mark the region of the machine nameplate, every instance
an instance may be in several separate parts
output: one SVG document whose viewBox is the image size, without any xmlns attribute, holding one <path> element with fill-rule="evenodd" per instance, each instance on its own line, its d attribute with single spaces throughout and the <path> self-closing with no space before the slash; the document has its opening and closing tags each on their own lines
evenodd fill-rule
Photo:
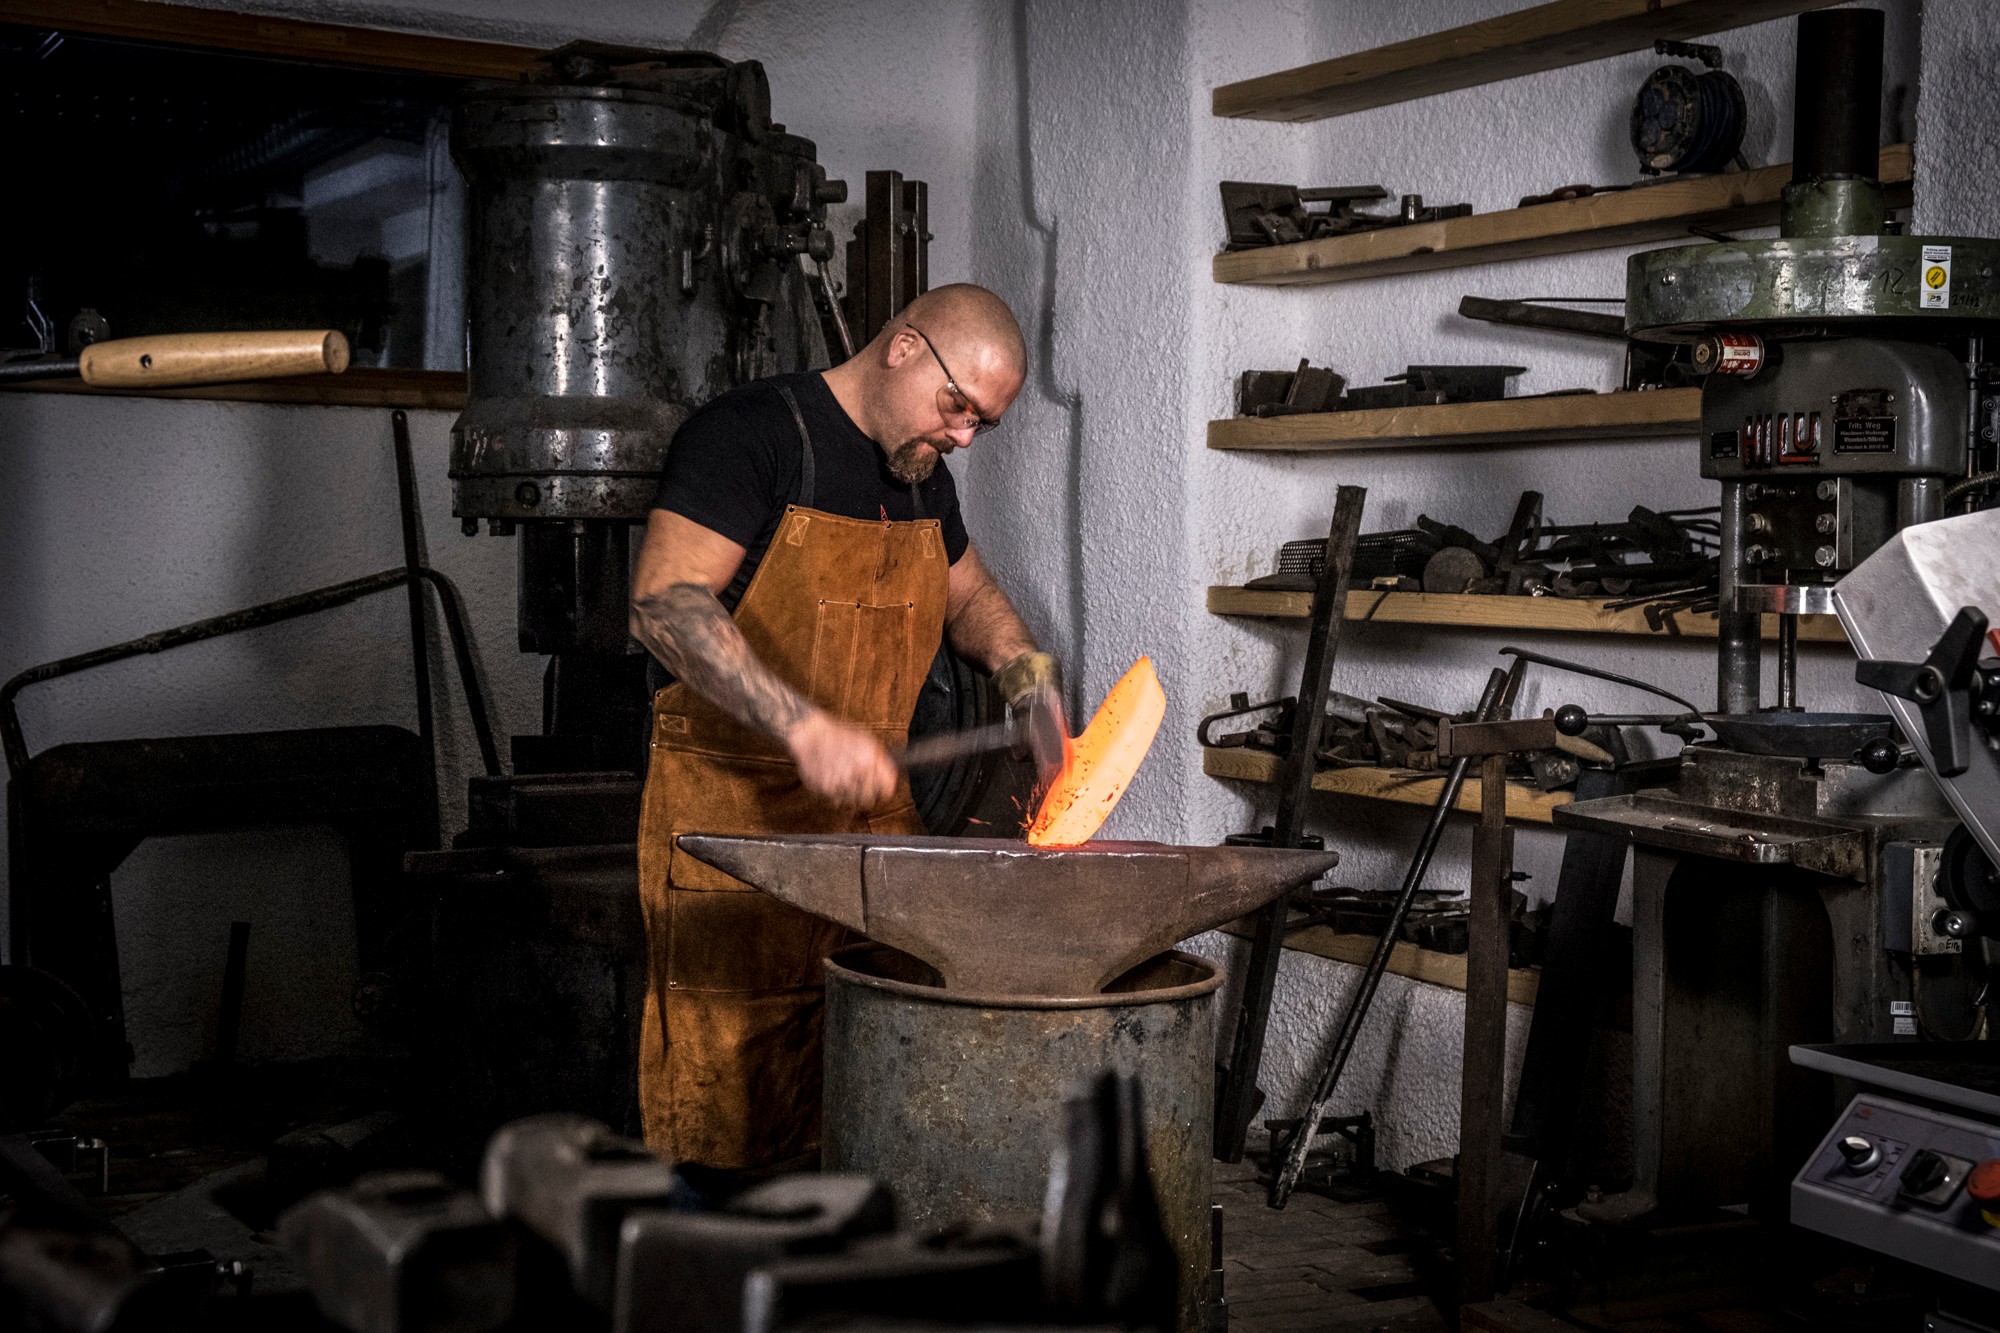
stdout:
<svg viewBox="0 0 2000 1333">
<path fill-rule="evenodd" d="M 1896 449 L 1896 418 L 1892 416 L 1837 418 L 1834 424 L 1834 448 L 1836 453 L 1890 453 Z"/>
<path fill-rule="evenodd" d="M 1718 459 L 1736 458 L 1739 454 L 1741 449 L 1739 432 L 1733 431 L 1715 431 L 1710 434 L 1709 441 L 1710 457 Z"/>
</svg>

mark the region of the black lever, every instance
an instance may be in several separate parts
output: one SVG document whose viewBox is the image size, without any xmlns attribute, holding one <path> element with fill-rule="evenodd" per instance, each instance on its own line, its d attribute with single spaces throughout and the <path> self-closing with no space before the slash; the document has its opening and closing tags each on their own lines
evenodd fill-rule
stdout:
<svg viewBox="0 0 2000 1333">
<path fill-rule="evenodd" d="M 1922 663 L 1865 660 L 1857 663 L 1856 682 L 1918 704 L 1937 776 L 1948 777 L 1964 772 L 1970 763 L 1967 735 L 1972 719 L 1972 686 L 1988 622 L 1980 610 L 1963 606 Z"/>
</svg>

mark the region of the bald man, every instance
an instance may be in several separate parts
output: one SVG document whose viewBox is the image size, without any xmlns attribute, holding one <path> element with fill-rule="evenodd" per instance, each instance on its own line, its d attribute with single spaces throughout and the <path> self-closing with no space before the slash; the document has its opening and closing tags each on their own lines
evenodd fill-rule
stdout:
<svg viewBox="0 0 2000 1333">
<path fill-rule="evenodd" d="M 980 560 L 965 530 L 946 457 L 998 423 L 1025 381 L 1025 346 L 1011 310 L 989 290 L 961 283 L 919 296 L 854 357 L 826 372 L 780 376 L 741 387 L 702 407 L 676 434 L 635 568 L 630 628 L 676 681 L 656 696 L 640 838 L 640 875 L 651 965 L 639 1066 L 645 1140 L 678 1161 L 732 1170 L 803 1159 L 819 1146 L 821 958 L 847 940 L 843 930 L 793 909 L 677 851 L 678 832 L 921 833 L 907 781 L 890 755 L 901 746 L 939 641 L 992 673 L 1009 703 L 1060 685 L 1058 672 Z"/>
</svg>

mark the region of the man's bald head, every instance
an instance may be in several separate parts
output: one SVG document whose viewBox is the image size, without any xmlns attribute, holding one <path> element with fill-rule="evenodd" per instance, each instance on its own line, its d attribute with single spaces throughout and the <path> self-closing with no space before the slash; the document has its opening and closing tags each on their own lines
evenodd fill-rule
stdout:
<svg viewBox="0 0 2000 1333">
<path fill-rule="evenodd" d="M 1020 392 L 1026 377 L 1026 348 L 1018 323 L 1008 305 L 991 291 L 973 284 L 950 284 L 922 294 L 887 322 L 863 350 L 824 376 L 844 410 L 884 451 L 892 474 L 910 483 L 927 477 L 941 456 L 969 445 L 979 423 L 996 424 Z"/>
<path fill-rule="evenodd" d="M 921 329 L 941 347 L 947 344 L 969 357 L 992 361 L 991 369 L 1007 371 L 1018 377 L 1026 377 L 1026 347 L 1019 325 L 1009 306 L 993 292 L 976 284 L 958 283 L 939 287 L 917 296 L 897 317 Z M 894 322 L 883 331 L 893 334 Z"/>
</svg>

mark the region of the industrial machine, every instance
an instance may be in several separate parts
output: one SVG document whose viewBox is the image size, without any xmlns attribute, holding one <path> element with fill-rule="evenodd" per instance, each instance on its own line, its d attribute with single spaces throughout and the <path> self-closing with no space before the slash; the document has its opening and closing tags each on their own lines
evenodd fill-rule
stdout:
<svg viewBox="0 0 2000 1333">
<path fill-rule="evenodd" d="M 1989 629 L 1989 611 L 2000 610 L 2000 509 L 1912 527 L 1900 533 L 1837 586 L 1833 601 L 1861 659 L 1856 678 L 1880 689 L 1928 772 L 1964 821 L 1961 827 L 1920 861 L 1917 910 L 1909 921 L 1913 950 L 2000 957 L 2000 712 L 2000 638 Z M 1953 1285 L 1938 1295 L 1939 1311 L 1992 1307 L 2000 1282 L 2000 1043 L 1989 1041 L 1802 1044 L 1790 1051 L 1793 1064 L 1863 1085 L 1790 1185 L 1791 1218 L 1796 1224 L 1946 1275 Z"/>
<path fill-rule="evenodd" d="M 1636 255 L 1628 264 L 1627 323 L 1632 335 L 1690 341 L 1703 384 L 1700 472 L 1721 483 L 1718 711 L 1702 716 L 1719 741 L 1689 746 L 1671 786 L 1577 803 L 1556 812 L 1558 825 L 1627 839 L 1633 846 L 1634 1183 L 1631 1191 L 1579 1207 L 1577 1216 L 1609 1226 L 1711 1216 L 1715 1208 L 1748 1203 L 1757 1215 L 1782 1217 L 1787 1177 L 1839 1106 L 1824 1075 L 1786 1062 L 1787 1046 L 1967 1035 L 1979 1021 L 1971 959 L 1932 932 L 1932 871 L 1964 815 L 1915 764 L 1923 752 L 1916 706 L 1895 715 L 1811 712 L 1797 691 L 1798 616 L 1836 610 L 1836 585 L 1880 549 L 1905 537 L 1916 550 L 1943 519 L 1991 490 L 1995 397 L 1982 347 L 2000 311 L 2000 241 L 1901 235 L 1877 174 L 1882 13 L 1848 8 L 1799 19 L 1793 182 L 1784 190 L 1779 237 L 1677 247 Z M 1938 639 L 1942 624 L 1889 646 L 1854 640 L 1863 654 L 1906 658 Z M 1763 625 L 1777 617 L 1777 688 L 1762 688 Z"/>
<path fill-rule="evenodd" d="M 516 741 L 516 771 L 639 771 L 643 758 L 646 659 L 627 635 L 628 547 L 635 523 L 644 523 L 672 433 L 698 405 L 754 378 L 826 365 L 827 351 L 798 256 L 832 257 L 825 206 L 847 198 L 845 182 L 829 181 L 811 143 L 771 123 L 769 86 L 760 64 L 576 43 L 552 53 L 542 79 L 484 87 L 463 99 L 453 121 L 453 150 L 469 182 L 472 268 L 468 276 L 469 398 L 451 434 L 454 510 L 471 533 L 483 518 L 495 534 L 519 534 L 521 651 L 548 656 L 542 737 Z"/>
</svg>

